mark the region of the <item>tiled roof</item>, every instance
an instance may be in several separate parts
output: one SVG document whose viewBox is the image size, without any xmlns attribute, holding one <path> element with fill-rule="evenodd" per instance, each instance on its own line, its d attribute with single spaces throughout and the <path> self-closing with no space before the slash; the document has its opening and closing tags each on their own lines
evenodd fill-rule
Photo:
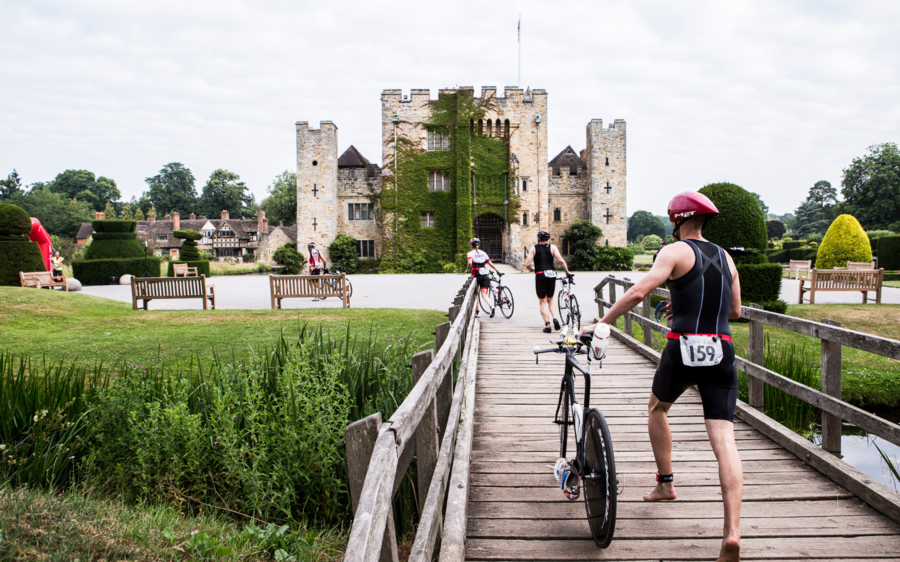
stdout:
<svg viewBox="0 0 900 562">
<path fill-rule="evenodd" d="M 90 237 L 94 232 L 91 223 L 82 223 L 79 230 L 77 236 L 76 234 L 76 239 L 86 239 Z"/>
<path fill-rule="evenodd" d="M 352 145 L 338 158 L 338 168 L 366 168 L 368 177 L 374 177 L 380 174 L 380 168 L 376 165 L 370 162 Z"/>
<path fill-rule="evenodd" d="M 577 168 L 581 168 L 585 172 L 587 168 L 587 163 L 573 150 L 571 146 L 567 146 L 562 152 L 549 162 L 553 175 L 560 175 L 561 168 L 568 167 L 571 174 L 577 173 Z"/>
</svg>

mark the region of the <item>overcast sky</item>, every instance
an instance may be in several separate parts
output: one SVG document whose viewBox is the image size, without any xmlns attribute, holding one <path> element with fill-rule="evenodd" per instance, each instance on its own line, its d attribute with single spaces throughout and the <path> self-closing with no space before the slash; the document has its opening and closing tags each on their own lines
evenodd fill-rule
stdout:
<svg viewBox="0 0 900 562">
<path fill-rule="evenodd" d="M 222 167 L 239 174 L 260 201 L 276 174 L 295 167 L 295 121 L 333 120 L 339 128 L 340 152 L 352 143 L 373 162 L 380 162 L 380 92 L 386 88 L 431 88 L 492 85 L 500 88 L 517 83 L 516 19 L 522 14 L 522 87 L 545 88 L 549 94 L 549 150 L 551 157 L 570 144 L 578 151 L 585 146 L 585 126 L 591 118 L 628 121 L 628 213 L 643 209 L 662 214 L 671 195 L 717 181 L 730 181 L 761 194 L 774 213 L 793 211 L 817 179 L 839 185 L 843 169 L 870 145 L 900 139 L 900 1 L 685 1 L 489 2 L 191 1 L 33 0 L 0 2 L 0 175 L 17 168 L 27 183 L 49 180 L 67 168 L 85 169 L 116 179 L 125 200 L 147 189 L 144 180 L 170 161 L 182 162 L 195 173 L 198 193 L 213 169 Z"/>
</svg>

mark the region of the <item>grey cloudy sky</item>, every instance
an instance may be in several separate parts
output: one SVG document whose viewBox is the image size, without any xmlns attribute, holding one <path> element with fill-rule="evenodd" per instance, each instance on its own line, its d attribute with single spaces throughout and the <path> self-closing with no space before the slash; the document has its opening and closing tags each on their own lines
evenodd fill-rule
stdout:
<svg viewBox="0 0 900 562">
<path fill-rule="evenodd" d="M 550 156 L 571 144 L 577 151 L 585 145 L 585 124 L 592 118 L 628 121 L 628 209 L 663 213 L 670 195 L 716 181 L 732 181 L 761 194 L 775 213 L 792 211 L 817 179 L 840 183 L 842 169 L 871 144 L 899 140 L 900 121 L 900 1 L 654 1 L 600 0 L 584 2 L 414 2 L 198 1 L 30 0 L 26 2 L 0 0 L 0 174 L 16 168 L 27 182 L 49 180 L 66 168 L 86 169 L 116 179 L 126 199 L 147 189 L 143 180 L 173 160 L 192 168 L 199 190 L 212 170 L 222 167 L 238 173 L 260 200 L 276 174 L 295 167 L 294 122 L 331 119 L 339 126 L 340 151 L 353 143 L 372 161 L 380 161 L 380 92 L 386 88 L 430 88 L 516 84 L 516 17 L 522 13 L 522 86 L 548 89 Z"/>
</svg>

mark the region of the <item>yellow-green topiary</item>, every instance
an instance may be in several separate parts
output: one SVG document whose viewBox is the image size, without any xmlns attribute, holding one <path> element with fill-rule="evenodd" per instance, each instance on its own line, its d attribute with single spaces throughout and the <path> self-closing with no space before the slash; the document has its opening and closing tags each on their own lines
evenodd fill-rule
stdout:
<svg viewBox="0 0 900 562">
<path fill-rule="evenodd" d="M 816 262 L 816 269 L 830 269 L 834 267 L 846 267 L 848 261 L 861 262 L 868 262 L 872 260 L 871 246 L 868 237 L 857 219 L 851 215 L 843 214 L 834 220 L 825 235 L 819 247 Z"/>
</svg>

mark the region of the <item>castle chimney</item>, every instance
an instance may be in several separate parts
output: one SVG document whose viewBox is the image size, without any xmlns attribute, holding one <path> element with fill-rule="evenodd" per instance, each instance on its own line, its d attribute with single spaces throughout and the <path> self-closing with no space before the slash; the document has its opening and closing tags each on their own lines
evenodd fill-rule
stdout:
<svg viewBox="0 0 900 562">
<path fill-rule="evenodd" d="M 265 216 L 265 212 L 262 210 L 258 210 L 257 216 L 258 226 L 258 231 L 260 235 L 267 234 L 268 232 L 268 225 L 267 220 Z"/>
<path fill-rule="evenodd" d="M 175 211 L 172 215 L 173 223 L 173 230 L 180 230 L 180 214 L 176 212 Z"/>
<path fill-rule="evenodd" d="M 154 224 L 156 220 L 156 214 L 155 212 L 151 210 L 148 215 L 150 225 Z"/>
<path fill-rule="evenodd" d="M 190 219 L 195 221 L 196 217 L 195 213 L 191 213 L 190 215 Z"/>
<path fill-rule="evenodd" d="M 103 212 L 99 212 L 99 211 L 95 213 L 95 220 L 105 220 L 105 213 Z"/>
<path fill-rule="evenodd" d="M 229 212 L 226 210 L 222 210 L 221 213 L 221 219 L 224 220 L 228 220 L 229 218 Z"/>
<path fill-rule="evenodd" d="M 283 221 L 279 221 L 279 227 L 283 227 L 284 225 L 283 226 Z"/>
</svg>

